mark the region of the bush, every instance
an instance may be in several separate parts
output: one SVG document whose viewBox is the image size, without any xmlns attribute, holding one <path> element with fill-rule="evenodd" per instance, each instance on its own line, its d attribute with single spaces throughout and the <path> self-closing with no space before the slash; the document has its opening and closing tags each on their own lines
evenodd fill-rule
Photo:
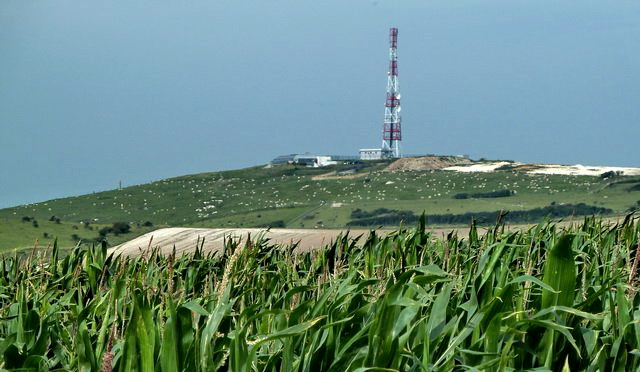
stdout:
<svg viewBox="0 0 640 372">
<path fill-rule="evenodd" d="M 38 228 L 39 226 L 38 222 L 36 221 L 38 220 L 33 219 L 32 222 L 32 224 L 34 228 Z"/>
<path fill-rule="evenodd" d="M 353 226 L 365 226 L 398 224 L 403 221 L 409 223 L 417 222 L 417 217 L 410 211 L 391 210 L 386 208 L 379 208 L 369 212 L 358 209 L 352 211 L 351 215 L 352 221 L 347 224 L 351 226 L 352 222 L 358 221 L 363 224 L 354 223 Z"/>
<path fill-rule="evenodd" d="M 527 223 L 539 221 L 547 217 L 558 218 L 572 216 L 580 216 L 610 214 L 613 210 L 605 208 L 587 205 L 583 203 L 572 205 L 573 204 L 562 205 L 550 205 L 545 207 L 526 210 L 514 211 L 508 212 L 504 218 L 504 222 L 521 223 Z M 407 211 L 389 210 L 384 208 L 380 208 L 370 212 L 365 212 L 358 209 L 352 212 L 352 219 L 346 226 L 366 226 L 397 225 L 401 223 L 411 224 L 416 223 L 420 217 L 416 215 L 411 211 Z M 503 211 L 495 211 L 493 212 L 470 212 L 462 214 L 451 214 L 427 215 L 427 223 L 432 224 L 456 224 L 461 225 L 468 224 L 474 219 L 478 225 L 487 225 L 494 224 Z"/>
<path fill-rule="evenodd" d="M 23 222 L 30 222 L 32 221 L 32 217 L 27 216 L 23 216 L 21 220 Z"/>
<path fill-rule="evenodd" d="M 259 225 L 256 227 L 265 228 L 282 228 L 286 227 L 286 224 L 284 220 L 276 220 L 269 223 Z"/>
<path fill-rule="evenodd" d="M 112 232 L 116 235 L 129 233 L 131 228 L 132 227 L 128 224 L 130 223 L 122 222 L 115 222 L 112 228 Z"/>
<path fill-rule="evenodd" d="M 502 190 L 499 190 L 490 192 L 470 193 L 461 193 L 455 194 L 453 198 L 456 199 L 481 198 L 490 198 L 509 197 L 515 195 L 515 191 L 504 189 Z"/>
<path fill-rule="evenodd" d="M 392 210 L 385 208 L 379 208 L 369 212 L 361 210 L 360 208 L 353 210 L 351 214 L 351 218 L 359 219 L 364 218 L 369 218 L 387 214 L 392 214 L 400 212 L 396 210 Z"/>
<path fill-rule="evenodd" d="M 101 229 L 98 232 L 100 237 L 106 237 L 107 234 L 112 232 L 113 231 L 112 227 L 105 227 Z"/>
<path fill-rule="evenodd" d="M 600 173 L 600 178 L 605 179 L 611 178 L 618 177 L 623 175 L 623 172 L 619 171 L 608 171 L 601 174 Z"/>
<path fill-rule="evenodd" d="M 129 224 L 130 223 L 122 222 L 116 222 L 110 227 L 105 227 L 99 230 L 99 233 L 100 237 L 106 237 L 107 234 L 112 233 L 117 236 L 117 235 L 129 233 L 131 228 Z"/>
<path fill-rule="evenodd" d="M 150 221 L 145 221 L 143 224 L 144 227 L 152 227 L 153 225 L 154 224 Z"/>
</svg>

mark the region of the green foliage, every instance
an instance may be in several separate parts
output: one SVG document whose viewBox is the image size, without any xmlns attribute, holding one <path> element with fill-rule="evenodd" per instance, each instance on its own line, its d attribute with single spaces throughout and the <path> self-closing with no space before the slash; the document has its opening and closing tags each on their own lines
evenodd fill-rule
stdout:
<svg viewBox="0 0 640 372">
<path fill-rule="evenodd" d="M 130 232 L 132 227 L 128 224 L 130 223 L 122 222 L 115 222 L 112 226 L 108 227 L 105 227 L 99 230 L 99 235 L 104 238 L 107 234 L 111 233 L 117 236 L 121 234 L 126 234 Z"/>
<path fill-rule="evenodd" d="M 506 189 L 494 191 L 489 192 L 467 193 L 459 193 L 454 195 L 453 198 L 456 199 L 482 198 L 492 198 L 509 197 L 515 195 L 514 191 Z"/>
<path fill-rule="evenodd" d="M 286 227 L 286 223 L 285 221 L 280 219 L 281 220 L 276 220 L 271 222 L 259 225 L 255 226 L 257 227 L 272 228 L 282 228 Z"/>
<path fill-rule="evenodd" d="M 427 215 L 427 222 L 431 224 L 468 224 L 474 221 L 478 224 L 483 225 L 493 224 L 500 219 L 506 222 L 519 223 L 530 223 L 539 221 L 545 218 L 555 218 L 612 214 L 612 210 L 605 208 L 587 205 L 582 203 L 575 205 L 567 204 L 561 205 L 555 203 L 545 207 L 528 210 L 515 210 L 507 213 L 503 211 L 483 212 L 469 212 L 462 214 Z M 419 217 L 411 211 L 403 211 L 380 208 L 369 212 L 357 209 L 351 213 L 352 220 L 346 226 L 375 226 L 407 224 L 415 224 Z"/>
<path fill-rule="evenodd" d="M 473 224 L 467 238 L 453 234 L 438 240 L 425 230 L 424 216 L 415 230 L 400 230 L 384 237 L 373 232 L 361 241 L 344 236 L 323 250 L 296 253 L 291 247 L 275 246 L 259 236 L 248 242 L 229 240 L 221 253 L 206 256 L 198 248 L 191 257 L 161 256 L 156 249 L 131 258 L 109 256 L 105 245 L 74 249 L 62 258 L 55 242 L 49 255 L 0 257 L 0 368 L 31 370 L 197 371 L 228 370 L 344 371 L 351 370 L 522 370 L 540 368 L 551 370 L 637 370 L 640 366 L 640 313 L 638 309 L 636 259 L 640 226 L 630 217 L 613 226 L 591 218 L 562 232 L 553 224 L 538 225 L 524 231 L 506 232 L 503 226 L 494 226 L 481 237 Z"/>
<path fill-rule="evenodd" d="M 613 171 L 607 171 L 600 174 L 600 177 L 604 179 L 608 179 L 612 178 L 619 177 L 623 176 L 623 172 L 619 171 L 615 171 L 611 170 Z"/>
</svg>

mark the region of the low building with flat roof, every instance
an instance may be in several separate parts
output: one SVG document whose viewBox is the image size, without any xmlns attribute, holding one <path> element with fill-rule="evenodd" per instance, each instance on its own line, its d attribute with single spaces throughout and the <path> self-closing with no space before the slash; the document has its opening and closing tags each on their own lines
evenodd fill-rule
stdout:
<svg viewBox="0 0 640 372">
<path fill-rule="evenodd" d="M 359 150 L 360 160 L 378 160 L 382 159 L 383 155 L 382 149 L 378 148 L 376 149 L 361 149 Z"/>
<path fill-rule="evenodd" d="M 281 155 L 273 159 L 270 163 L 271 166 L 278 165 L 294 164 L 301 165 L 309 167 L 321 167 L 338 164 L 338 162 L 333 159 L 332 156 L 316 155 L 307 153 L 303 154 L 295 154 Z"/>
<path fill-rule="evenodd" d="M 278 165 L 291 164 L 293 163 L 295 158 L 298 154 L 290 154 L 286 155 L 281 155 L 271 160 L 270 164 L 273 165 Z"/>
</svg>

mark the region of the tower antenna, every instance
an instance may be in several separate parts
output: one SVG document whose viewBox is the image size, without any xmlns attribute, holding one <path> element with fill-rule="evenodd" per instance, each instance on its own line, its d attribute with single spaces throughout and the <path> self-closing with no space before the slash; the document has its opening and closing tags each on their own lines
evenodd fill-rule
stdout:
<svg viewBox="0 0 640 372">
<path fill-rule="evenodd" d="M 398 80 L 398 65 L 397 50 L 398 28 L 390 28 L 389 36 L 390 46 L 390 56 L 386 97 L 383 131 L 382 149 L 382 156 L 388 158 L 397 158 L 401 157 L 400 148 L 400 142 L 402 138 L 401 131 L 401 115 L 400 96 Z"/>
</svg>

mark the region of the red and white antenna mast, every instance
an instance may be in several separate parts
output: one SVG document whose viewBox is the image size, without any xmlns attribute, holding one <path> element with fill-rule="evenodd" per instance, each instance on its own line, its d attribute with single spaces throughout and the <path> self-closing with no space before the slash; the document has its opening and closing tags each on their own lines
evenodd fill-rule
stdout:
<svg viewBox="0 0 640 372">
<path fill-rule="evenodd" d="M 397 46 L 398 28 L 390 28 L 389 38 L 390 44 L 390 57 L 384 119 L 382 149 L 382 153 L 384 157 L 389 157 L 398 158 L 401 156 L 400 149 L 400 142 L 402 138 L 401 133 L 401 119 L 400 110 L 401 112 L 398 78 Z"/>
</svg>

